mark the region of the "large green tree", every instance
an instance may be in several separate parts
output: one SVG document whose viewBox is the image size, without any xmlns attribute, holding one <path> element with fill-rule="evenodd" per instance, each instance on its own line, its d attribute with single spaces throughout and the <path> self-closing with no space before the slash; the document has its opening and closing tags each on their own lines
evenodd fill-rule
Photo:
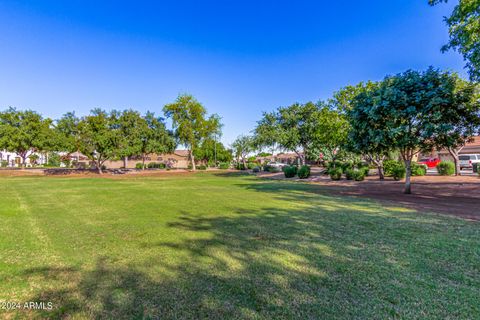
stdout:
<svg viewBox="0 0 480 320">
<path fill-rule="evenodd" d="M 99 109 L 93 109 L 91 114 L 82 118 L 81 119 L 78 124 L 78 148 L 80 152 L 90 159 L 94 163 L 99 174 L 103 174 L 102 167 L 105 161 L 113 159 L 121 154 L 120 150 L 122 146 L 122 137 L 119 125 L 118 112 L 114 111 L 107 113 L 106 111 Z"/>
<path fill-rule="evenodd" d="M 372 138 L 371 143 L 381 146 L 389 146 L 393 149 L 399 150 L 404 161 L 406 170 L 405 193 L 411 193 L 411 164 L 414 156 L 423 150 L 431 150 L 435 144 L 435 138 L 443 133 L 449 128 L 449 123 L 442 114 L 450 108 L 457 107 L 451 103 L 455 98 L 457 76 L 448 72 L 442 72 L 432 67 L 423 72 L 409 70 L 403 73 L 386 77 L 380 84 L 378 89 L 370 102 L 358 103 L 352 112 L 360 115 L 355 119 L 362 124 L 355 124 L 361 127 L 373 126 L 371 135 L 366 136 Z"/>
<path fill-rule="evenodd" d="M 219 135 L 221 127 L 220 118 L 216 115 L 207 116 L 207 112 L 204 106 L 191 95 L 187 94 L 183 94 L 178 96 L 175 102 L 165 105 L 164 110 L 163 108 L 166 117 L 171 118 L 175 136 L 178 142 L 186 147 L 188 151 L 191 164 L 193 170 L 196 170 L 194 151 L 198 148 L 205 139 L 212 138 L 215 134 Z"/>
<path fill-rule="evenodd" d="M 242 135 L 238 137 L 237 137 L 232 144 L 233 153 L 234 153 L 237 163 L 241 161 L 245 169 L 247 168 L 247 155 L 255 150 L 254 140 L 253 137 L 246 135 Z"/>
<path fill-rule="evenodd" d="M 200 161 L 204 162 L 208 164 L 213 164 L 216 166 L 218 162 L 231 162 L 233 158 L 232 155 L 232 150 L 227 149 L 222 143 L 211 138 L 208 138 L 203 141 L 199 147 L 194 152 L 195 158 Z"/>
<path fill-rule="evenodd" d="M 461 175 L 459 159 L 459 152 L 466 143 L 472 140 L 474 135 L 477 134 L 480 127 L 480 104 L 479 87 L 475 84 L 461 79 L 454 74 L 451 76 L 456 79 L 454 93 L 450 96 L 450 100 L 445 102 L 450 106 L 443 110 L 435 120 L 442 129 L 437 131 L 432 142 L 437 149 L 447 149 L 454 160 L 455 166 L 455 175 Z"/>
<path fill-rule="evenodd" d="M 264 113 L 263 118 L 258 122 L 255 130 L 256 140 L 265 146 L 272 146 L 276 144 L 282 149 L 296 153 L 300 160 L 301 164 L 305 164 L 305 158 L 313 141 L 317 138 L 318 134 L 319 116 L 320 115 L 318 105 L 310 102 L 304 104 L 296 103 L 287 107 L 279 107 L 276 111 L 269 113 Z"/>
<path fill-rule="evenodd" d="M 476 81 L 480 81 L 480 0 L 459 0 L 459 3 L 455 6 L 451 15 L 445 18 L 445 22 L 449 28 L 450 41 L 442 47 L 442 51 L 453 49 L 462 54 L 467 63 L 466 67 L 467 67 L 471 80 Z M 447 2 L 447 0 L 429 0 L 429 4 L 434 5 L 443 2 Z"/>
<path fill-rule="evenodd" d="M 346 144 L 351 151 L 362 154 L 369 162 L 374 163 L 377 167 L 380 180 L 384 179 L 383 163 L 391 150 L 391 146 L 387 139 L 383 139 L 383 135 L 377 131 L 384 130 L 381 123 L 377 121 L 367 113 L 371 111 L 370 107 L 379 103 L 378 96 L 379 83 L 369 83 L 368 87 L 362 87 L 350 101 L 346 109 L 347 117 L 350 125 Z"/>
<path fill-rule="evenodd" d="M 156 117 L 153 112 L 147 112 L 140 123 L 138 128 L 139 134 L 139 149 L 135 152 L 139 152 L 137 154 L 142 156 L 142 167 L 145 168 L 145 159 L 147 154 L 154 153 L 160 154 L 173 152 L 177 146 L 172 132 L 166 129 L 166 125 L 161 117 Z"/>
<path fill-rule="evenodd" d="M 52 144 L 52 130 L 51 128 L 52 120 L 47 118 L 45 120 L 39 113 L 29 110 L 21 111 L 14 108 L 10 108 L 5 111 L 0 113 L 0 149 L 4 149 L 8 151 L 17 153 L 22 158 L 22 167 L 25 167 L 26 161 L 31 154 L 35 152 L 41 152 L 49 149 Z"/>
</svg>

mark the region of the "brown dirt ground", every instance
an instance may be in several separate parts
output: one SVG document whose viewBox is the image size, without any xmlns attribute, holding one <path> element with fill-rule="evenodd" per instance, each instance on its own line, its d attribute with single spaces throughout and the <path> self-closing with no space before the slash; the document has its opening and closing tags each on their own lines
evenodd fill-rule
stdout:
<svg viewBox="0 0 480 320">
<path fill-rule="evenodd" d="M 367 177 L 365 181 L 359 182 L 347 180 L 333 181 L 326 175 L 315 174 L 306 181 L 322 186 L 330 192 L 336 194 L 354 196 L 373 199 L 389 205 L 393 204 L 423 212 L 432 212 L 442 214 L 450 215 L 469 220 L 480 221 L 480 177 L 476 176 L 439 176 L 435 175 L 412 178 L 412 190 L 413 194 L 403 194 L 404 181 L 395 181 L 391 178 L 381 181 L 375 176 Z M 283 173 L 275 174 L 262 173 L 260 176 L 275 179 L 285 179 Z"/>
</svg>

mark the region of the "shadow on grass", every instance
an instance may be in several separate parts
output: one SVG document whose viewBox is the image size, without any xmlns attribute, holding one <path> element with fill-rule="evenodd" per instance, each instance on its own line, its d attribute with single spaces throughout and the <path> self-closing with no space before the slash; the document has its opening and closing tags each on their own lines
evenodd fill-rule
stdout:
<svg viewBox="0 0 480 320">
<path fill-rule="evenodd" d="M 210 217 L 197 216 L 193 207 L 190 211 L 179 210 L 179 217 L 167 225 L 168 229 L 184 236 L 167 241 L 148 241 L 138 244 L 138 249 L 150 253 L 146 259 L 128 263 L 118 263 L 114 257 L 98 257 L 92 269 L 51 269 L 47 267 L 27 270 L 27 276 L 50 281 L 52 277 L 64 277 L 65 283 L 60 289 L 48 289 L 32 297 L 31 301 L 52 301 L 56 307 L 53 311 L 35 311 L 31 317 L 113 319 L 254 319 L 385 318 L 456 318 L 480 316 L 477 298 L 480 293 L 478 250 L 478 230 L 455 221 L 401 214 L 393 209 L 387 210 L 369 202 L 318 195 L 318 189 L 309 185 L 279 182 L 263 183 L 244 181 L 239 187 L 265 192 L 265 196 L 278 199 L 279 206 L 265 206 L 260 203 L 254 209 L 232 208 L 230 212 Z"/>
</svg>

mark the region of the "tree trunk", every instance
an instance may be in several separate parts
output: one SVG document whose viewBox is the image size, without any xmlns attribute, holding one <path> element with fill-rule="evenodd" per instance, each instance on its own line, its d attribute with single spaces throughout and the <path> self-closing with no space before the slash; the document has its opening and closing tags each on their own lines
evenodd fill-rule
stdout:
<svg viewBox="0 0 480 320">
<path fill-rule="evenodd" d="M 98 172 L 98 174 L 102 175 L 103 173 L 102 166 L 101 162 L 97 160 L 96 163 L 97 168 Z"/>
<path fill-rule="evenodd" d="M 243 166 L 245 171 L 246 170 L 248 169 L 246 161 L 246 157 L 243 157 L 242 160 Z"/>
<path fill-rule="evenodd" d="M 146 158 L 145 154 L 142 154 L 142 170 L 145 170 L 145 158 Z"/>
<path fill-rule="evenodd" d="M 404 160 L 406 171 L 406 176 L 404 193 L 407 194 L 411 194 L 411 158 L 409 158 Z"/>
<path fill-rule="evenodd" d="M 124 160 L 124 168 L 127 169 L 128 163 L 128 158 L 126 155 L 123 160 Z"/>
<path fill-rule="evenodd" d="M 26 154 L 22 154 L 24 155 L 21 155 L 22 161 L 22 169 L 25 169 L 26 167 L 26 158 L 27 158 Z"/>
<path fill-rule="evenodd" d="M 377 166 L 377 168 L 379 176 L 380 181 L 381 180 L 384 180 L 384 171 L 383 164 L 380 165 L 379 163 Z"/>
<path fill-rule="evenodd" d="M 460 176 L 461 174 L 460 164 L 459 161 L 459 157 L 457 149 L 452 148 L 448 148 L 448 150 L 454 161 L 455 167 L 455 174 L 456 176 Z"/>
<path fill-rule="evenodd" d="M 190 150 L 190 158 L 192 166 L 192 171 L 196 171 L 195 159 L 194 158 L 193 150 Z"/>
</svg>

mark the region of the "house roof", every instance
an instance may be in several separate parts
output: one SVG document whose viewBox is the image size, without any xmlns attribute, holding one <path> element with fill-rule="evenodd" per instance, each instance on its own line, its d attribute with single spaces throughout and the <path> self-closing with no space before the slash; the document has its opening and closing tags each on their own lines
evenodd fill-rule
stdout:
<svg viewBox="0 0 480 320">
<path fill-rule="evenodd" d="M 466 144 L 460 151 L 460 153 L 464 154 L 471 153 L 480 153 L 480 136 L 475 136 L 474 138 L 473 136 L 473 141 Z"/>
</svg>

